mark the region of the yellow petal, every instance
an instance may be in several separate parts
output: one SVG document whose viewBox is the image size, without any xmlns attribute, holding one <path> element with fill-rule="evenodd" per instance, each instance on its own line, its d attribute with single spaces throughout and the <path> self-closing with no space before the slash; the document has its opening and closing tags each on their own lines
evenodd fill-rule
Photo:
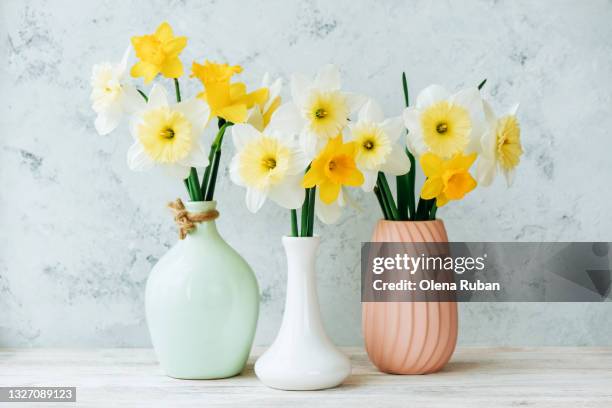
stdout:
<svg viewBox="0 0 612 408">
<path fill-rule="evenodd" d="M 313 163 L 310 168 L 306 173 L 302 181 L 302 187 L 309 188 L 313 187 L 318 184 L 325 179 L 325 175 L 324 175 L 322 167 L 317 163 Z"/>
<path fill-rule="evenodd" d="M 441 177 L 435 177 L 433 178 L 428 178 L 425 182 L 422 188 L 421 194 L 421 198 L 426 199 L 431 199 L 437 197 L 442 192 L 443 188 L 443 183 Z"/>
<path fill-rule="evenodd" d="M 161 72 L 164 77 L 171 78 L 180 78 L 183 74 L 183 67 L 182 63 L 178 57 L 169 60 L 165 62 L 161 68 Z"/>
<path fill-rule="evenodd" d="M 246 96 L 246 85 L 243 83 L 238 82 L 236 83 L 232 83 L 229 87 L 229 94 L 232 101 L 238 101 L 242 103 L 244 103 L 242 99 Z"/>
<path fill-rule="evenodd" d="M 156 76 L 159 72 L 157 65 L 151 64 L 143 61 L 139 61 L 131 68 L 130 73 L 132 77 L 144 77 L 144 82 L 147 83 L 151 82 Z"/>
<path fill-rule="evenodd" d="M 443 161 L 436 155 L 432 153 L 426 153 L 421 156 L 420 161 L 421 166 L 423 169 L 425 176 L 431 178 L 439 176 L 442 172 L 443 165 Z"/>
<path fill-rule="evenodd" d="M 262 88 L 257 90 L 246 95 L 243 100 L 249 109 L 256 104 L 261 104 L 265 103 L 268 98 L 269 92 L 267 88 Z"/>
<path fill-rule="evenodd" d="M 343 144 L 340 148 L 340 152 L 341 154 L 345 154 L 351 157 L 354 157 L 356 153 L 356 143 L 354 142 L 350 142 Z"/>
<path fill-rule="evenodd" d="M 364 176 L 356 167 L 350 171 L 346 177 L 343 182 L 344 185 L 355 187 L 361 186 L 364 182 Z"/>
<path fill-rule="evenodd" d="M 173 32 L 171 26 L 166 22 L 162 22 L 156 30 L 155 35 L 154 33 L 155 36 L 159 41 L 164 42 L 170 41 L 173 37 Z"/>
<path fill-rule="evenodd" d="M 447 196 L 443 193 L 437 197 L 436 202 L 437 207 L 441 207 L 448 203 L 449 200 Z"/>
<path fill-rule="evenodd" d="M 236 123 L 242 123 L 246 120 L 247 114 L 247 110 L 246 105 L 242 104 L 238 104 L 234 105 L 230 105 L 217 110 L 217 116 L 221 117 L 231 122 Z"/>
<path fill-rule="evenodd" d="M 471 153 L 473 154 L 465 155 L 461 154 L 457 154 L 450 160 L 449 167 L 454 169 L 458 169 L 467 170 L 469 169 L 476 159 L 477 155 L 476 153 Z"/>
<path fill-rule="evenodd" d="M 273 114 L 281 104 L 281 99 L 280 97 L 276 97 L 271 103 L 269 108 L 263 115 L 264 129 L 268 125 L 270 121 Z"/>
<path fill-rule="evenodd" d="M 326 204 L 331 204 L 337 199 L 342 185 L 327 181 L 319 186 L 321 200 Z"/>
<path fill-rule="evenodd" d="M 466 194 L 475 188 L 477 184 L 474 178 L 467 172 L 460 172 L 453 175 L 448 179 L 446 187 L 444 190 L 445 195 L 450 199 L 455 200 L 461 199 Z"/>
<path fill-rule="evenodd" d="M 180 53 L 187 45 L 187 37 L 178 37 L 171 40 L 163 45 L 163 50 L 167 58 L 177 57 Z"/>
</svg>

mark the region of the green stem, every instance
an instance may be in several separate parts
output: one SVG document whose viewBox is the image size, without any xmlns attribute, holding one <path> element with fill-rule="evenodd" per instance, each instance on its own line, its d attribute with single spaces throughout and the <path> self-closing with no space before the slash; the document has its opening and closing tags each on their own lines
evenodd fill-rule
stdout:
<svg viewBox="0 0 612 408">
<path fill-rule="evenodd" d="M 147 96 L 142 90 L 138 89 L 137 88 L 137 92 L 144 98 L 145 102 L 148 102 L 148 98 Z"/>
<path fill-rule="evenodd" d="M 299 235 L 297 221 L 297 210 L 295 209 L 291 209 L 291 236 L 294 237 L 300 236 Z"/>
<path fill-rule="evenodd" d="M 386 221 L 389 217 L 388 216 L 387 208 L 381 193 L 378 187 L 374 187 L 374 193 L 378 201 L 380 207 L 383 214 L 383 217 Z"/>
<path fill-rule="evenodd" d="M 378 178 L 377 182 L 383 196 L 389 208 L 390 213 L 389 214 L 392 220 L 396 221 L 400 219 L 397 207 L 394 201 L 393 196 L 390 190 L 386 177 L 383 172 L 378 172 Z"/>
<path fill-rule="evenodd" d="M 205 196 L 207 201 L 212 200 L 214 193 L 218 171 L 218 167 L 220 162 L 221 148 L 222 143 L 226 129 L 233 124 L 220 119 L 219 122 L 219 130 L 211 146 L 208 159 L 210 164 L 206 168 L 203 177 L 201 187 L 202 195 Z"/>
<path fill-rule="evenodd" d="M 308 208 L 309 202 L 309 189 L 305 189 L 305 196 L 303 204 L 301 211 L 301 217 L 300 236 L 305 237 L 308 231 L 308 216 L 309 212 Z"/>
<path fill-rule="evenodd" d="M 414 156 L 406 147 L 406 152 L 409 158 L 411 164 L 411 168 L 408 174 L 408 187 L 409 191 L 408 198 L 408 205 L 409 219 L 414 219 L 415 213 L 415 189 L 416 167 L 416 161 Z"/>
<path fill-rule="evenodd" d="M 189 189 L 191 190 L 192 194 L 192 201 L 202 201 L 202 195 L 199 186 L 199 181 L 197 172 L 196 168 L 192 167 L 191 166 L 190 173 L 190 174 L 188 178 Z"/>
<path fill-rule="evenodd" d="M 407 210 L 399 204 L 400 198 L 398 194 L 398 206 L 400 206 L 401 215 L 411 220 L 415 219 L 415 189 L 416 167 L 416 161 L 414 155 L 406 148 L 406 153 L 410 161 L 411 166 L 407 175 L 405 175 L 406 181 L 406 187 L 407 191 L 406 196 L 401 202 L 406 202 Z M 402 72 L 402 83 L 405 105 L 407 107 L 409 107 L 409 94 L 407 80 L 405 72 Z"/>
<path fill-rule="evenodd" d="M 478 90 L 481 90 L 483 88 L 487 81 L 487 79 L 484 79 L 478 86 Z"/>
<path fill-rule="evenodd" d="M 177 102 L 181 102 L 181 96 L 179 82 L 177 78 L 174 78 L 175 91 L 176 97 Z"/>
<path fill-rule="evenodd" d="M 430 220 L 435 220 L 436 218 L 437 208 L 438 208 L 435 202 L 435 200 L 432 204 L 432 207 L 430 211 Z"/>
<path fill-rule="evenodd" d="M 315 206 L 316 190 L 316 186 L 315 186 L 311 188 L 310 187 L 309 197 L 308 212 L 309 210 L 308 219 L 308 227 L 307 236 L 311 237 L 313 236 L 314 228 L 314 216 Z"/>
</svg>

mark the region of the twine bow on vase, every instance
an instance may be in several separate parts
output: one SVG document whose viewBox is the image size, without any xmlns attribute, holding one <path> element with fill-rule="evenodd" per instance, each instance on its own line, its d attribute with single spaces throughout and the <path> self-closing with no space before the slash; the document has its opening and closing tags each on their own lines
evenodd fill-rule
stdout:
<svg viewBox="0 0 612 408">
<path fill-rule="evenodd" d="M 179 198 L 173 202 L 169 202 L 168 207 L 174 212 L 174 219 L 179 229 L 179 237 L 182 241 L 186 237 L 188 233 L 196 229 L 196 224 L 199 223 L 216 219 L 219 215 L 218 211 L 214 209 L 203 212 L 194 213 L 187 211 L 181 199 Z"/>
</svg>

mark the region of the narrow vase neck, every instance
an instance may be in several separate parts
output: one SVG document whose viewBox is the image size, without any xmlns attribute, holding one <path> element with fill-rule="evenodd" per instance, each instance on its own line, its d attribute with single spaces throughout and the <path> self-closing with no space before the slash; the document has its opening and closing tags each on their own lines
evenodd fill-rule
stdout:
<svg viewBox="0 0 612 408">
<path fill-rule="evenodd" d="M 216 237 L 219 235 L 216 227 L 216 223 L 214 219 L 212 220 L 196 223 L 196 228 L 188 234 L 187 238 L 204 237 L 209 237 L 213 236 Z M 216 210 L 216 201 L 189 201 L 184 204 L 187 211 L 191 213 L 203 213 Z"/>
<path fill-rule="evenodd" d="M 296 333 L 315 331 L 323 331 L 316 286 L 316 256 L 320 241 L 320 237 L 283 237 L 282 242 L 286 252 L 288 269 L 286 301 L 281 331 L 286 329 Z"/>
</svg>

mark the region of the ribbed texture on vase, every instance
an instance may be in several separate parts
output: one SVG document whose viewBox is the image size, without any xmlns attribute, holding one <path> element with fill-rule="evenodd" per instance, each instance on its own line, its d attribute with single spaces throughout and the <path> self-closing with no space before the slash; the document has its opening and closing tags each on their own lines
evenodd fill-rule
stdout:
<svg viewBox="0 0 612 408">
<path fill-rule="evenodd" d="M 453 302 L 364 302 L 362 308 L 362 321 L 366 350 L 371 361 L 380 371 L 396 374 L 425 374 L 439 371 L 449 360 L 456 346 L 458 326 L 457 304 Z M 381 220 L 377 224 L 372 237 L 372 242 L 403 242 L 408 243 L 447 242 L 448 238 L 442 220 L 413 222 L 402 222 Z"/>
</svg>

